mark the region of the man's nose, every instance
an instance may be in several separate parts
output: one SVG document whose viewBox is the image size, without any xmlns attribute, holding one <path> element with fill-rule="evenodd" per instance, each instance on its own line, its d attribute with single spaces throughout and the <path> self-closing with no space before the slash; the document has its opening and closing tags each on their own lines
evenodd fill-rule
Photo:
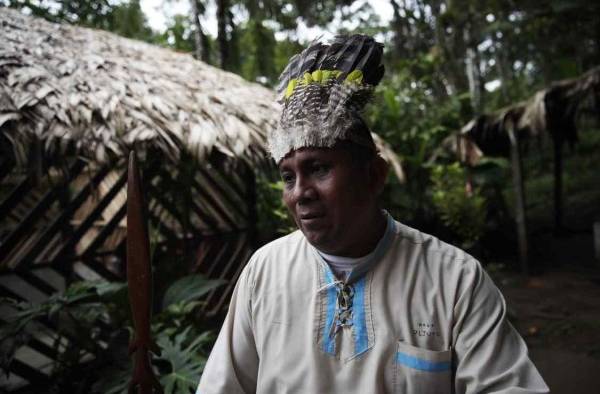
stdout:
<svg viewBox="0 0 600 394">
<path fill-rule="evenodd" d="M 306 177 L 298 176 L 296 179 L 295 191 L 295 195 L 296 199 L 299 203 L 306 202 L 313 200 L 317 198 L 317 193 L 311 181 Z"/>
</svg>

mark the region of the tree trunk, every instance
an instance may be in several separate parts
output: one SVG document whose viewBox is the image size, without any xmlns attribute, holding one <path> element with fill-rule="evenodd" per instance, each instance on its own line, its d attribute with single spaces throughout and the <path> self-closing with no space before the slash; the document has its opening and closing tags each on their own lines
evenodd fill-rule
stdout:
<svg viewBox="0 0 600 394">
<path fill-rule="evenodd" d="M 194 35 L 194 42 L 195 46 L 194 57 L 199 60 L 205 60 L 204 48 L 204 42 L 202 28 L 200 21 L 200 14 L 198 6 L 197 0 L 190 0 L 191 9 L 192 13 L 193 20 L 193 24 L 195 28 Z"/>
<path fill-rule="evenodd" d="M 446 27 L 443 21 L 443 14 L 441 13 L 440 4 L 431 7 L 431 11 L 434 18 L 434 33 L 435 41 L 443 56 L 444 63 L 442 67 L 445 71 L 444 73 L 447 77 L 446 90 L 449 95 L 464 91 L 467 85 L 463 70 L 460 65 L 460 61 L 463 57 L 462 48 L 458 48 L 458 46 L 449 42 L 446 36 Z M 453 29 L 454 40 L 462 41 L 462 27 L 456 24 L 452 27 Z M 447 8 L 451 7 L 449 3 Z"/>
<path fill-rule="evenodd" d="M 228 0 L 217 0 L 217 8 L 218 30 L 218 35 L 217 39 L 219 48 L 219 53 L 220 57 L 219 59 L 221 69 L 227 69 L 229 65 L 229 48 L 226 29 L 228 22 Z"/>
<path fill-rule="evenodd" d="M 493 39 L 495 50 L 495 54 L 496 66 L 498 73 L 500 81 L 500 90 L 503 101 L 503 105 L 508 105 L 510 100 L 507 83 L 511 80 L 509 73 L 505 52 L 504 44 L 503 40 L 495 38 Z"/>
<path fill-rule="evenodd" d="M 463 31 L 464 40 L 466 47 L 465 68 L 468 81 L 472 107 L 475 115 L 481 114 L 483 106 L 483 87 L 480 67 L 479 62 L 479 57 L 477 51 L 477 41 L 474 36 L 473 30 L 474 30 L 472 22 L 469 19 Z"/>
<path fill-rule="evenodd" d="M 403 58 L 406 54 L 405 51 L 405 47 L 403 44 L 404 33 L 403 28 L 402 17 L 400 14 L 400 5 L 394 0 L 390 0 L 390 3 L 393 9 L 393 13 L 392 26 L 395 32 L 393 43 L 396 54 L 399 58 Z"/>
</svg>

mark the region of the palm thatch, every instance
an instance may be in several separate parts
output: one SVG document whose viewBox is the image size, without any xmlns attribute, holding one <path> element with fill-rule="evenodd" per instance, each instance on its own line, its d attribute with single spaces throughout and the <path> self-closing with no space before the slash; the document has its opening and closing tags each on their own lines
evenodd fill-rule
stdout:
<svg viewBox="0 0 600 394">
<path fill-rule="evenodd" d="M 583 109 L 588 109 L 596 115 L 600 115 L 600 65 L 590 70 L 579 77 L 557 81 L 537 92 L 529 99 L 499 110 L 491 114 L 483 114 L 467 123 L 459 132 L 444 141 L 442 150 L 450 150 L 457 154 L 459 161 L 475 164 L 483 155 L 509 157 L 511 158 L 516 204 L 516 217 L 520 259 L 524 272 L 528 271 L 527 257 L 528 253 L 525 202 L 521 157 L 524 152 L 523 148 L 529 140 L 551 138 L 554 145 L 554 212 L 555 230 L 562 231 L 563 227 L 562 220 L 563 205 L 562 190 L 562 150 L 564 143 L 575 144 L 578 138 L 577 119 Z"/>
<path fill-rule="evenodd" d="M 190 56 L 140 42 L 119 37 L 108 32 L 52 23 L 29 17 L 8 9 L 1 9 L 0 17 L 0 131 L 9 138 L 19 161 L 26 161 L 32 137 L 43 139 L 46 154 L 64 153 L 71 145 L 79 152 L 103 163 L 111 157 L 122 157 L 135 142 L 150 141 L 171 157 L 176 157 L 183 146 L 198 157 L 203 158 L 214 149 L 231 156 L 242 156 L 252 159 L 265 155 L 263 146 L 265 130 L 275 126 L 278 107 L 270 90 L 245 81 L 240 77 L 195 60 Z"/>
<path fill-rule="evenodd" d="M 49 157 L 72 149 L 99 162 L 105 162 L 112 157 L 123 157 L 132 146 L 147 143 L 157 147 L 171 158 L 177 158 L 183 148 L 201 160 L 215 150 L 232 157 L 239 157 L 255 162 L 266 158 L 265 137 L 268 130 L 276 126 L 280 109 L 273 91 L 196 60 L 192 56 L 117 36 L 108 32 L 66 25 L 57 25 L 3 8 L 0 14 L 0 130 L 10 141 L 18 161 L 24 163 L 29 157 L 33 139 L 38 138 L 43 141 L 43 153 Z M 385 158 L 391 162 L 397 175 L 401 178 L 400 163 L 389 147 L 379 140 L 379 148 Z"/>
<path fill-rule="evenodd" d="M 467 123 L 460 131 L 460 136 L 472 143 L 486 155 L 495 156 L 509 156 L 510 146 L 509 131 L 513 130 L 520 141 L 550 137 L 557 143 L 567 142 L 573 144 L 577 141 L 578 133 L 576 121 L 583 104 L 589 103 L 595 113 L 600 113 L 600 66 L 590 70 L 579 77 L 554 82 L 548 87 L 537 92 L 529 99 L 501 109 L 491 114 L 481 115 Z"/>
</svg>

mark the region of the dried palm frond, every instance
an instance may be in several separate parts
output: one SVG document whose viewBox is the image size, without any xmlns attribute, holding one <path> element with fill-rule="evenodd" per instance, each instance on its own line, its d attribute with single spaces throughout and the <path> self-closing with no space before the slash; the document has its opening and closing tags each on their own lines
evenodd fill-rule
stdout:
<svg viewBox="0 0 600 394">
<path fill-rule="evenodd" d="M 6 136 L 19 163 L 24 164 L 30 160 L 32 141 L 41 139 L 45 156 L 61 155 L 70 150 L 95 161 L 105 162 L 114 157 L 123 157 L 134 144 L 138 151 L 150 146 L 159 148 L 168 158 L 177 159 L 183 149 L 202 161 L 215 151 L 255 163 L 269 158 L 266 149 L 266 134 L 276 127 L 281 109 L 274 91 L 194 59 L 191 55 L 124 38 L 108 32 L 68 25 L 58 25 L 5 8 L 0 9 L 0 134 Z M 378 149 L 390 158 L 395 157 L 390 148 L 379 144 Z"/>
<path fill-rule="evenodd" d="M 499 110 L 491 114 L 484 114 L 472 120 L 460 130 L 459 136 L 476 145 L 484 154 L 494 156 L 508 156 L 510 143 L 508 134 L 509 128 L 513 128 L 517 136 L 521 140 L 551 136 L 558 144 L 566 141 L 572 144 L 577 141 L 577 131 L 576 119 L 583 104 L 591 98 L 600 97 L 600 67 L 596 67 L 576 78 L 561 80 L 553 83 L 548 87 L 537 92 L 530 99 Z M 597 100 L 592 100 L 594 113 L 600 113 Z"/>
</svg>

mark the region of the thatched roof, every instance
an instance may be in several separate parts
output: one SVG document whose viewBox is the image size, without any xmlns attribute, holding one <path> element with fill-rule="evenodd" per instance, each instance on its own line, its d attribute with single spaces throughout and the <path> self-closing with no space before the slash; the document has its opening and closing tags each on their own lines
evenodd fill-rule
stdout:
<svg viewBox="0 0 600 394">
<path fill-rule="evenodd" d="M 67 25 L 60 25 L 24 15 L 9 9 L 0 7 L 0 132 L 8 137 L 20 162 L 25 162 L 34 135 L 42 139 L 46 154 L 60 153 L 73 146 L 82 154 L 103 163 L 113 155 L 123 158 L 134 143 L 149 142 L 175 159 L 184 148 L 201 159 L 214 150 L 233 156 L 253 160 L 266 158 L 265 137 L 268 129 L 276 126 L 280 109 L 273 91 L 197 60 L 190 55 L 128 39 L 103 31 Z M 381 140 L 378 146 L 386 159 L 391 160 L 397 174 L 401 178 L 399 160 Z"/>
<path fill-rule="evenodd" d="M 278 108 L 271 91 L 257 84 L 250 83 L 237 76 L 195 60 L 189 55 L 128 39 L 103 31 L 53 23 L 26 16 L 10 9 L 0 9 L 0 130 L 8 136 L 21 159 L 26 152 L 30 135 L 37 135 L 43 139 L 47 150 L 62 150 L 71 142 L 82 152 L 104 162 L 109 152 L 122 156 L 126 147 L 135 142 L 150 140 L 171 155 L 177 155 L 180 148 L 185 147 L 201 158 L 214 148 L 228 155 L 264 155 L 263 144 L 266 129 L 275 125 Z"/>
<path fill-rule="evenodd" d="M 577 131 L 576 118 L 583 104 L 589 99 L 594 112 L 600 113 L 600 66 L 592 69 L 578 77 L 554 82 L 548 87 L 537 92 L 527 100 L 498 110 L 493 113 L 482 115 L 472 120 L 461 129 L 460 136 L 468 141 L 462 141 L 463 146 L 468 146 L 470 141 L 485 154 L 495 156 L 508 156 L 509 150 L 508 129 L 513 128 L 518 138 L 522 140 L 550 136 L 556 141 L 573 143 L 577 142 Z M 468 160 L 461 154 L 463 160 Z"/>
</svg>

